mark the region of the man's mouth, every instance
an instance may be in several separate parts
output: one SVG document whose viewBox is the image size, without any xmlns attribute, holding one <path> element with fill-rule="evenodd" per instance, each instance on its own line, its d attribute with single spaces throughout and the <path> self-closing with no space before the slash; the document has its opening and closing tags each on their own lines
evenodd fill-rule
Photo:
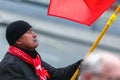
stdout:
<svg viewBox="0 0 120 80">
<path fill-rule="evenodd" d="M 36 42 L 38 41 L 37 38 L 34 38 L 33 41 Z"/>
</svg>

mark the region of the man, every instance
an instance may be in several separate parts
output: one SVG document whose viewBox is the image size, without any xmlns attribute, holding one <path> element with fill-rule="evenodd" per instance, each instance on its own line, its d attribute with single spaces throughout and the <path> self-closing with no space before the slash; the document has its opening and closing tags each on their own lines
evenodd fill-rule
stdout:
<svg viewBox="0 0 120 80">
<path fill-rule="evenodd" d="M 75 63 L 66 67 L 62 68 L 55 68 L 50 65 L 42 60 L 39 54 L 35 49 L 39 44 L 37 40 L 37 36 L 35 32 L 33 32 L 32 27 L 31 25 L 24 21 L 20 20 L 13 22 L 9 24 L 6 30 L 6 38 L 9 44 L 10 45 L 6 54 L 2 61 L 1 60 L 0 67 L 0 80 L 70 80 L 70 79 L 80 64 L 82 60 L 82 59 Z"/>
<path fill-rule="evenodd" d="M 94 54 L 94 53 L 84 60 L 81 65 L 80 72 L 78 79 L 79 80 L 120 80 L 120 59 L 119 57 L 107 52 L 102 52 L 98 53 Z"/>
</svg>

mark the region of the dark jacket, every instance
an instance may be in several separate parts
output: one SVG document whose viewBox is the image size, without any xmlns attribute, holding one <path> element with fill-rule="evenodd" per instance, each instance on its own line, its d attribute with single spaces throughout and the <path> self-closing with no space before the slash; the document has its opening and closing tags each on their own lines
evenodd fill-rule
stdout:
<svg viewBox="0 0 120 80">
<path fill-rule="evenodd" d="M 7 52 L 7 53 L 2 61 L 1 60 L 0 67 L 0 80 L 39 80 L 38 77 L 35 72 L 32 66 L 22 60 L 11 54 Z M 42 66 L 49 71 L 47 72 L 49 73 L 51 78 L 47 80 L 70 80 L 70 79 L 74 73 L 76 69 L 77 69 L 80 64 L 82 60 L 79 61 L 73 64 L 68 66 L 69 67 L 59 68 L 55 68 L 43 61 L 42 62 Z"/>
</svg>

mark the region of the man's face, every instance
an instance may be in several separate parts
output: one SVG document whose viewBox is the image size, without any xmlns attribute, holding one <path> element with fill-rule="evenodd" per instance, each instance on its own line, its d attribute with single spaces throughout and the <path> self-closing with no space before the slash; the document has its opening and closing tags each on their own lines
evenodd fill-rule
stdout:
<svg viewBox="0 0 120 80">
<path fill-rule="evenodd" d="M 111 64 L 104 64 L 106 65 L 102 67 L 104 68 L 99 72 L 94 72 L 96 71 L 92 72 L 94 71 L 88 71 L 84 72 L 84 73 L 81 80 L 120 80 L 120 62 L 116 63 L 118 62 L 115 62 Z M 80 79 L 79 78 L 79 80 L 80 80 Z"/>
<path fill-rule="evenodd" d="M 108 74 L 100 73 L 102 74 L 95 73 L 97 74 L 92 75 L 91 79 L 88 80 L 120 80 L 120 75 L 115 73 L 116 74 L 110 75 L 107 73 Z"/>
<path fill-rule="evenodd" d="M 120 67 L 119 64 L 120 64 L 119 62 L 117 66 L 117 64 L 115 65 L 114 66 L 114 62 L 113 64 L 104 66 L 104 69 L 99 73 L 92 73 L 92 76 L 90 80 L 120 80 Z"/>
<path fill-rule="evenodd" d="M 81 76 L 79 80 L 120 80 L 120 58 L 118 57 L 116 56 L 118 55 L 114 55 L 115 53 L 114 54 L 104 53 L 103 54 L 101 53 L 98 58 L 99 58 L 97 62 L 95 63 L 97 64 L 92 65 L 93 63 L 89 66 L 86 66 L 91 68 L 85 70 L 83 73 L 81 72 L 82 75 Z M 92 61 L 92 58 L 95 59 L 94 57 L 96 57 L 98 56 L 94 56 L 90 58 L 89 61 L 91 59 Z M 90 63 L 85 63 L 88 64 Z"/>
<path fill-rule="evenodd" d="M 37 38 L 37 36 L 35 32 L 34 33 L 31 27 L 29 30 L 16 41 L 16 44 L 20 47 L 31 50 L 35 49 L 39 44 Z"/>
<path fill-rule="evenodd" d="M 120 70 L 119 73 L 115 73 L 116 74 L 110 75 L 109 73 L 106 74 L 106 73 L 90 73 L 90 74 L 88 74 L 87 73 L 85 74 L 86 76 L 83 76 L 83 78 L 81 80 L 120 80 Z M 79 80 L 80 80 L 80 79 Z"/>
</svg>

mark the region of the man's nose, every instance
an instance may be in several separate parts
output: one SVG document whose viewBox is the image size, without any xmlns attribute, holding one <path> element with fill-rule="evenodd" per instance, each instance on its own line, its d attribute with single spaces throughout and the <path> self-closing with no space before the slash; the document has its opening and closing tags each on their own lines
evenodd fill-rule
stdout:
<svg viewBox="0 0 120 80">
<path fill-rule="evenodd" d="M 37 37 L 37 35 L 33 30 L 33 37 Z"/>
</svg>

